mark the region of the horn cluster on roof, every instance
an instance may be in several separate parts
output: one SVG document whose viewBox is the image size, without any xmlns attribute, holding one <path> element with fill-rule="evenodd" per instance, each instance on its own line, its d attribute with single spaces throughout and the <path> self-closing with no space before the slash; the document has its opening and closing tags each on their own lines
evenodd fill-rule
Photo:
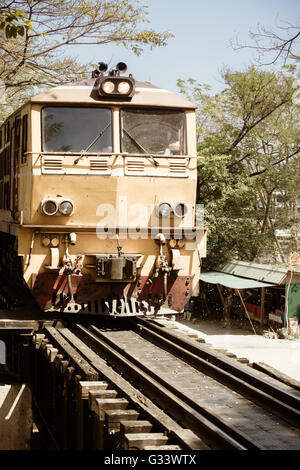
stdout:
<svg viewBox="0 0 300 470">
<path fill-rule="evenodd" d="M 98 68 L 94 70 L 92 74 L 92 78 L 98 78 L 95 82 L 98 92 L 101 97 L 112 98 L 130 98 L 134 95 L 135 81 L 130 73 L 128 77 L 119 76 L 127 71 L 127 65 L 123 62 L 117 63 L 116 68 L 109 71 L 107 75 L 104 75 L 108 69 L 108 65 L 103 62 L 98 62 Z"/>
</svg>

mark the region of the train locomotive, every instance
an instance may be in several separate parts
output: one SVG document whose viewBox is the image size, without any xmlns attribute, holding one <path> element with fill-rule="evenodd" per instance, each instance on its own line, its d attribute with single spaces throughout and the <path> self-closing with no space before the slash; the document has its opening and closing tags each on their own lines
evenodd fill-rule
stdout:
<svg viewBox="0 0 300 470">
<path fill-rule="evenodd" d="M 195 106 L 181 96 L 146 83 L 136 81 L 127 71 L 126 64 L 121 62 L 111 70 L 102 62 L 93 73 L 92 78 L 49 89 L 37 95 L 6 119 L 0 129 L 0 302 L 6 306 L 31 298 L 43 311 L 76 314 L 93 314 L 118 316 L 172 314 L 183 311 L 190 298 L 198 293 L 201 260 L 206 251 L 206 230 L 195 225 L 197 168 Z"/>
</svg>

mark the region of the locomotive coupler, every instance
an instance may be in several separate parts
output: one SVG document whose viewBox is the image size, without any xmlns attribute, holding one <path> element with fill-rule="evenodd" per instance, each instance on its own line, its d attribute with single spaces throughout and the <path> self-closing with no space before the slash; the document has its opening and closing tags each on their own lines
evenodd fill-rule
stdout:
<svg viewBox="0 0 300 470">
<path fill-rule="evenodd" d="M 119 235 L 116 235 L 117 245 L 117 254 L 96 254 L 96 282 L 103 280 L 111 281 L 116 282 L 126 281 L 133 282 L 136 278 L 136 262 L 137 258 L 141 256 L 140 254 L 127 254 L 122 251 L 122 247 L 120 243 Z"/>
</svg>

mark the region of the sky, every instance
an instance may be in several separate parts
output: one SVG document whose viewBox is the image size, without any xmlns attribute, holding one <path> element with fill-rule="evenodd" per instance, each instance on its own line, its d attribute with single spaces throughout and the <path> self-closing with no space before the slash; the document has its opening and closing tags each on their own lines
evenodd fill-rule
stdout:
<svg viewBox="0 0 300 470">
<path fill-rule="evenodd" d="M 286 22 L 295 23 L 300 16 L 300 0 L 295 0 L 141 0 L 140 3 L 148 6 L 150 24 L 145 23 L 145 28 L 151 28 L 157 31 L 169 30 L 176 36 L 168 41 L 168 45 L 164 47 L 146 48 L 144 53 L 140 57 L 120 46 L 111 45 L 83 46 L 73 51 L 80 61 L 85 62 L 89 60 L 97 62 L 101 61 L 109 63 L 113 66 L 120 61 L 125 62 L 128 67 L 128 72 L 133 74 L 135 79 L 141 81 L 148 81 L 157 86 L 177 92 L 176 82 L 180 78 L 185 80 L 190 77 L 201 83 L 205 83 L 210 85 L 214 94 L 225 88 L 220 75 L 223 68 L 228 68 L 235 70 L 245 70 L 247 66 L 254 62 L 254 51 L 250 49 L 233 50 L 229 43 L 238 37 L 240 42 L 250 44 L 249 30 L 256 31 L 258 23 L 270 29 L 276 29 L 276 25 L 282 25 Z"/>
</svg>

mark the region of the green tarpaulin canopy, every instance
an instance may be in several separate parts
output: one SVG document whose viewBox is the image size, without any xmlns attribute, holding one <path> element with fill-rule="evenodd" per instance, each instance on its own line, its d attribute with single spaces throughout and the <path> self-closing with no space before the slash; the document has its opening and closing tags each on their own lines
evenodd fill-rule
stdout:
<svg viewBox="0 0 300 470">
<path fill-rule="evenodd" d="M 202 272 L 200 276 L 200 280 L 208 283 L 215 284 L 220 284 L 227 287 L 231 288 L 240 289 L 268 287 L 274 286 L 276 284 L 272 284 L 254 280 L 252 279 L 242 278 L 237 276 L 219 272 L 212 271 L 210 272 Z"/>
</svg>

